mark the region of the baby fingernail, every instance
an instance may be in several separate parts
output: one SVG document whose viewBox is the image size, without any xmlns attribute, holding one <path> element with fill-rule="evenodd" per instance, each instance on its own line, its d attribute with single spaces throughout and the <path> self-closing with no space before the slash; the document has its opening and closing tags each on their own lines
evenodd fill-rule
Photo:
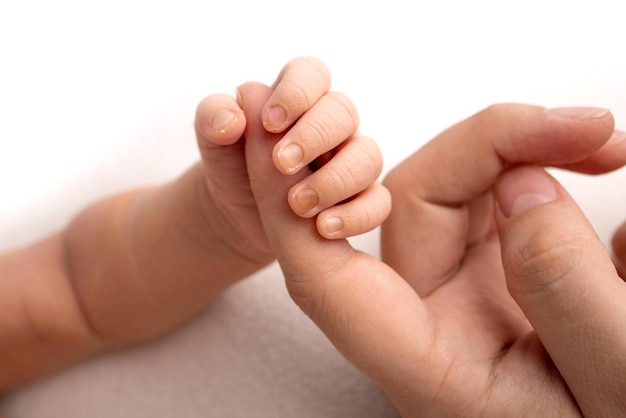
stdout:
<svg viewBox="0 0 626 418">
<path fill-rule="evenodd" d="M 327 235 L 331 235 L 337 233 L 343 229 L 344 223 L 341 218 L 336 216 L 332 216 L 323 220 L 321 226 L 323 230 Z"/>
<path fill-rule="evenodd" d="M 287 119 L 287 112 L 282 106 L 278 105 L 274 105 L 268 109 L 267 113 L 266 113 L 264 125 L 267 130 L 273 131 L 279 128 L 284 124 Z"/>
<path fill-rule="evenodd" d="M 600 118 L 606 115 L 610 110 L 602 108 L 586 107 L 560 107 L 556 108 L 548 109 L 548 112 L 556 116 L 568 119 L 573 119 L 584 120 L 589 119 Z"/>
<path fill-rule="evenodd" d="M 221 134 L 225 133 L 228 128 L 235 124 L 238 120 L 238 116 L 235 112 L 228 110 L 222 110 L 213 116 L 210 121 L 210 126 L 212 130 L 216 132 Z"/>
<path fill-rule="evenodd" d="M 296 144 L 289 144 L 279 150 L 277 156 L 278 160 L 282 167 L 285 172 L 290 172 L 295 170 L 299 167 L 303 160 L 304 154 L 301 148 Z"/>
<path fill-rule="evenodd" d="M 308 188 L 295 193 L 292 199 L 293 201 L 294 208 L 299 214 L 303 215 L 305 214 L 317 206 L 319 202 L 319 197 L 315 190 Z"/>
</svg>

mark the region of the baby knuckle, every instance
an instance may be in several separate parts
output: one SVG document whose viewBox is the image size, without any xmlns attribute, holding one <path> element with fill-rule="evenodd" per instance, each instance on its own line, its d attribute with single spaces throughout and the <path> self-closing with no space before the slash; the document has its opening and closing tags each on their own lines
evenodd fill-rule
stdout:
<svg viewBox="0 0 626 418">
<path fill-rule="evenodd" d="M 382 172 L 383 158 L 382 153 L 376 142 L 372 139 L 367 137 L 361 137 L 359 139 L 362 145 L 361 149 L 362 155 L 358 157 L 360 158 L 359 165 L 363 165 L 367 167 L 374 167 L 376 171 L 375 176 L 376 178 Z"/>
<path fill-rule="evenodd" d="M 308 71 L 310 74 L 314 74 L 318 79 L 323 80 L 330 79 L 331 74 L 329 68 L 323 61 L 318 58 L 310 56 L 301 56 L 292 59 L 288 61 L 284 68 L 284 72 L 288 72 L 294 70 L 304 71 Z"/>
<path fill-rule="evenodd" d="M 326 64 L 318 58 L 314 57 L 306 56 L 308 57 L 302 57 L 300 58 L 303 64 L 309 67 L 311 72 L 317 80 L 321 82 L 324 81 L 330 82 L 331 76 L 330 70 Z"/>
<path fill-rule="evenodd" d="M 319 59 L 312 57 L 300 57 L 294 59 L 287 63 L 283 72 L 285 76 L 281 78 L 281 82 L 284 88 L 281 89 L 283 104 L 289 108 L 301 110 L 310 108 L 319 98 L 320 90 L 327 90 L 330 86 L 330 72 L 327 66 Z"/>
<path fill-rule="evenodd" d="M 333 113 L 337 115 L 343 115 L 339 120 L 349 122 L 350 128 L 351 128 L 350 133 L 355 132 L 358 128 L 360 122 L 358 113 L 356 108 L 352 101 L 343 93 L 335 91 L 332 91 L 327 94 L 327 98 L 333 102 L 335 109 Z"/>
<path fill-rule="evenodd" d="M 332 121 L 321 119 L 319 120 L 312 120 L 308 125 L 307 133 L 305 133 L 304 138 L 306 138 L 308 142 L 315 144 L 315 148 L 320 152 L 332 149 L 334 128 Z"/>
<path fill-rule="evenodd" d="M 284 92 L 281 100 L 287 108 L 301 111 L 310 108 L 314 103 L 316 99 L 314 93 L 315 87 L 311 82 L 303 80 L 298 80 L 290 83 L 288 87 Z"/>
<path fill-rule="evenodd" d="M 356 174 L 351 166 L 342 162 L 339 162 L 329 167 L 328 175 L 337 191 L 339 191 L 342 196 L 345 196 L 352 193 L 356 183 L 357 174 Z"/>
</svg>

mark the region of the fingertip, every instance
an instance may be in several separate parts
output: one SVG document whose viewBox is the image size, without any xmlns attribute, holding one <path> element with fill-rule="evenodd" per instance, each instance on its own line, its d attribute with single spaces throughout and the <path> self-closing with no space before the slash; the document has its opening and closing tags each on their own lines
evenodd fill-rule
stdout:
<svg viewBox="0 0 626 418">
<path fill-rule="evenodd" d="M 218 145 L 228 145 L 237 141 L 242 135 L 246 125 L 246 118 L 244 113 L 235 100 L 231 96 L 224 94 L 216 94 L 207 97 L 201 101 L 196 110 L 195 126 L 199 141 L 202 140 Z"/>
<path fill-rule="evenodd" d="M 610 136 L 607 136 L 608 140 L 596 151 L 588 157 L 578 162 L 567 164 L 555 165 L 555 167 L 577 172 L 594 175 L 607 173 L 618 169 L 626 165 L 626 133 L 615 129 Z"/>
<path fill-rule="evenodd" d="M 278 133 L 283 131 L 287 124 L 287 121 L 289 116 L 286 109 L 283 105 L 279 104 L 268 104 L 264 109 L 262 118 L 262 122 L 265 129 L 273 133 Z"/>
<path fill-rule="evenodd" d="M 556 200 L 559 196 L 555 182 L 543 169 L 537 166 L 520 166 L 505 171 L 499 178 L 496 183 L 495 191 L 498 207 L 505 218 L 515 217 L 543 204 Z"/>
<path fill-rule="evenodd" d="M 245 125 L 245 113 L 240 109 L 224 109 L 212 115 L 208 125 L 208 129 L 210 133 L 207 137 L 210 141 L 220 145 L 228 145 L 237 141 L 243 132 Z"/>
<path fill-rule="evenodd" d="M 287 143 L 284 138 L 275 144 L 272 154 L 275 167 L 283 174 L 290 175 L 297 173 L 305 165 L 304 163 L 305 153 L 301 146 L 295 143 Z"/>
<path fill-rule="evenodd" d="M 554 303 L 572 297 L 577 298 L 581 288 L 600 292 L 611 281 L 609 269 L 613 267 L 607 251 L 583 213 L 565 189 L 542 168 L 537 166 L 519 166 L 506 171 L 498 179 L 494 193 L 496 200 L 496 222 L 498 226 L 502 259 L 508 287 L 511 294 L 525 311 L 532 323 L 547 310 L 541 304 L 553 303 L 549 310 L 557 307 Z M 601 277 L 606 275 L 606 281 L 593 281 L 591 277 Z"/>
<path fill-rule="evenodd" d="M 559 197 L 551 203 L 534 205 L 536 200 L 533 196 L 521 203 L 519 212 L 502 207 L 504 219 L 499 219 L 501 255 L 508 291 L 523 311 L 556 367 L 567 382 L 574 382 L 579 391 L 573 393 L 577 400 L 593 398 L 595 392 L 588 387 L 605 388 L 606 377 L 616 369 L 610 351 L 623 343 L 623 324 L 618 320 L 624 317 L 624 283 L 615 273 L 615 267 L 607 250 L 580 209 L 563 188 L 554 181 Z M 545 181 L 539 177 L 538 167 L 518 167 L 504 174 L 495 195 L 506 193 L 502 188 L 522 187 L 512 195 L 537 194 L 537 183 Z M 615 238 L 618 248 L 623 242 L 621 227 Z"/>
<path fill-rule="evenodd" d="M 267 132 L 278 133 L 282 132 L 292 124 L 321 97 L 330 90 L 331 77 L 329 69 L 321 60 L 311 57 L 299 57 L 288 62 L 283 68 L 274 84 L 272 93 L 262 110 L 262 123 Z"/>
<path fill-rule="evenodd" d="M 375 183 L 363 192 L 347 202 L 337 205 L 322 211 L 317 216 L 316 224 L 318 232 L 325 238 L 330 239 L 342 239 L 370 232 L 381 225 L 389 215 L 391 210 L 391 196 L 388 190 L 379 183 Z"/>
<path fill-rule="evenodd" d="M 244 109 L 244 104 L 243 100 L 242 91 L 241 93 L 242 86 L 245 86 L 245 84 L 236 87 L 236 93 L 235 98 L 236 102 L 241 109 Z"/>
<path fill-rule="evenodd" d="M 302 187 L 299 184 L 290 189 L 288 196 L 288 201 L 292 211 L 302 218 L 310 218 L 318 214 L 320 210 L 319 206 L 320 202 L 320 197 L 317 191 L 309 185 Z"/>
<path fill-rule="evenodd" d="M 626 145 L 626 132 L 619 130 L 615 130 L 611 135 L 608 141 L 607 140 L 607 145 L 612 146 L 617 146 L 622 147 Z"/>
<path fill-rule="evenodd" d="M 344 223 L 343 219 L 339 216 L 335 215 L 329 216 L 318 216 L 316 223 L 318 231 L 324 238 L 329 239 L 342 239 L 347 237 L 347 236 L 344 230 Z"/>
<path fill-rule="evenodd" d="M 581 121 L 593 119 L 600 119 L 610 114 L 610 110 L 609 109 L 593 107 L 557 107 L 546 109 L 546 110 L 550 115 L 569 120 L 581 120 Z"/>
</svg>

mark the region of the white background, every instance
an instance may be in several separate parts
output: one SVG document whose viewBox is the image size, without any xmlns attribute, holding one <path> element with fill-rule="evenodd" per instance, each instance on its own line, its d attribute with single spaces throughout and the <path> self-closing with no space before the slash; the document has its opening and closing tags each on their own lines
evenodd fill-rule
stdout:
<svg viewBox="0 0 626 418">
<path fill-rule="evenodd" d="M 326 61 L 334 75 L 334 88 L 348 93 L 360 110 L 363 132 L 375 138 L 383 149 L 388 169 L 444 128 L 494 102 L 523 102 L 548 106 L 589 105 L 611 108 L 619 126 L 626 129 L 626 59 L 623 53 L 623 13 L 616 1 L 538 1 L 510 2 L 470 1 L 404 2 L 396 0 L 375 3 L 330 1 L 302 2 L 273 0 L 256 2 L 204 1 L 36 1 L 4 2 L 0 6 L 0 249 L 31 240 L 52 228 L 61 226 L 77 208 L 99 196 L 128 186 L 167 179 L 179 173 L 197 157 L 191 127 L 196 103 L 209 92 L 233 92 L 236 85 L 251 79 L 271 83 L 284 62 L 299 55 L 314 55 Z"/>
<path fill-rule="evenodd" d="M 494 102 L 521 102 L 550 106 L 586 105 L 612 108 L 619 128 L 626 129 L 626 59 L 624 55 L 624 15 L 619 1 L 420 1 L 348 2 L 321 0 L 306 2 L 273 0 L 265 1 L 48 1 L 0 2 L 0 251 L 25 243 L 64 225 L 74 212 L 97 197 L 136 185 L 164 181 L 180 173 L 197 158 L 192 126 L 196 103 L 210 92 L 233 93 L 237 85 L 250 79 L 271 83 L 284 63 L 299 55 L 314 55 L 325 61 L 333 73 L 333 88 L 347 93 L 358 106 L 362 121 L 362 132 L 375 138 L 383 148 L 386 171 L 443 129 Z M 626 217 L 626 174 L 623 170 L 599 179 L 558 174 L 573 192 L 606 242 L 612 229 Z"/>
</svg>

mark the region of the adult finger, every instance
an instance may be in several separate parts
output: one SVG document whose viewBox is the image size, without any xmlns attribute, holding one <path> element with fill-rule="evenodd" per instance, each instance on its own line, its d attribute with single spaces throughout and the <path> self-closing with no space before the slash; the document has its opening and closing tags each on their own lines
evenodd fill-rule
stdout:
<svg viewBox="0 0 626 418">
<path fill-rule="evenodd" d="M 610 172 L 623 166 L 626 162 L 626 132 L 615 130 L 607 142 L 597 151 L 590 156 L 578 162 L 567 164 L 555 164 L 556 167 L 587 174 L 600 174 Z"/>
<path fill-rule="evenodd" d="M 609 254 L 574 201 L 559 184 L 541 168 L 534 166 L 521 166 L 507 171 L 498 180 L 495 189 L 498 206 L 496 217 L 501 240 L 502 257 L 509 290 L 525 313 L 577 401 L 585 416 L 622 416 L 626 410 L 626 347 L 626 285 L 617 275 Z"/>
<path fill-rule="evenodd" d="M 310 108 L 330 89 L 331 81 L 330 71 L 324 63 L 317 58 L 309 57 L 300 57 L 292 60 L 284 66 L 273 86 L 273 90 L 262 110 L 262 119 L 265 129 L 275 133 L 282 132 L 297 120 L 304 112 Z"/>
<path fill-rule="evenodd" d="M 614 258 L 614 262 L 618 271 L 618 272 L 622 279 L 626 280 L 626 223 L 624 223 L 615 233 L 612 240 L 612 246 Z"/>
<path fill-rule="evenodd" d="M 476 233 L 469 221 L 477 219 L 471 209 L 477 205 L 468 204 L 488 192 L 500 172 L 511 163 L 535 162 L 545 164 L 572 164 L 589 158 L 605 144 L 613 131 L 613 117 L 607 110 L 584 108 L 547 110 L 536 106 L 512 104 L 503 104 L 490 107 L 446 130 L 389 173 L 384 183 L 390 190 L 394 200 L 391 214 L 382 228 L 383 259 L 409 281 L 421 296 L 426 296 L 452 276 L 462 258 L 469 238 L 476 240 Z"/>
<path fill-rule="evenodd" d="M 281 265 L 291 297 L 349 360 L 386 389 L 392 385 L 406 392 L 417 392 L 431 388 L 433 382 L 440 378 L 446 367 L 426 367 L 427 361 L 420 363 L 418 359 L 427 359 L 434 340 L 434 324 L 422 303 L 406 282 L 387 266 L 369 255 L 354 250 L 346 240 L 326 240 L 318 234 L 314 220 L 300 217 L 291 210 L 286 199 L 289 188 L 311 172 L 307 167 L 294 176 L 287 176 L 275 170 L 271 157 L 272 148 L 280 136 L 268 134 L 260 124 L 260 107 L 270 93 L 268 89 L 256 84 L 248 84 L 241 87 L 243 107 L 249 120 L 246 132 L 246 153 L 251 184 L 268 238 Z"/>
</svg>

